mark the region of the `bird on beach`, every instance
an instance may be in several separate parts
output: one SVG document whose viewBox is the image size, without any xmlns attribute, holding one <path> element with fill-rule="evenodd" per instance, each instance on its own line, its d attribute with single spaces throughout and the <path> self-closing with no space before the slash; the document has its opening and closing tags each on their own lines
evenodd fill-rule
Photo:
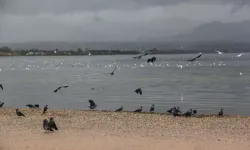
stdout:
<svg viewBox="0 0 250 150">
<path fill-rule="evenodd" d="M 3 86 L 4 85 L 0 84 L 0 87 L 3 91 Z"/>
<path fill-rule="evenodd" d="M 97 106 L 93 100 L 89 100 L 90 106 L 87 106 L 91 109 L 95 109 Z"/>
<path fill-rule="evenodd" d="M 4 102 L 0 102 L 0 108 L 2 108 L 4 104 Z"/>
<path fill-rule="evenodd" d="M 193 111 L 194 116 L 195 115 L 197 114 L 197 110 L 195 108 Z"/>
<path fill-rule="evenodd" d="M 54 128 L 54 130 L 58 130 L 58 129 L 55 122 L 53 117 L 50 117 L 50 120 L 48 124 L 49 128 L 53 130 Z"/>
<path fill-rule="evenodd" d="M 138 109 L 134 110 L 134 112 L 141 112 L 143 108 L 142 106 Z"/>
<path fill-rule="evenodd" d="M 44 119 L 43 122 L 43 127 L 45 130 L 46 131 L 52 131 L 54 130 L 49 127 L 49 121 L 46 119 Z"/>
<path fill-rule="evenodd" d="M 142 89 L 141 88 L 137 88 L 134 92 L 136 92 L 138 94 L 142 95 Z"/>
<path fill-rule="evenodd" d="M 70 86 L 67 85 L 65 86 L 61 86 L 59 87 L 55 90 L 53 91 L 56 92 L 62 88 L 68 88 Z"/>
<path fill-rule="evenodd" d="M 202 55 L 202 53 L 199 53 L 199 55 L 192 59 L 186 60 L 192 62 L 201 57 Z"/>
<path fill-rule="evenodd" d="M 173 112 L 173 108 L 170 108 L 170 109 L 165 112 L 167 112 L 171 114 Z"/>
<path fill-rule="evenodd" d="M 25 117 L 25 115 L 18 109 L 16 109 L 16 115 L 20 117 L 22 116 Z"/>
<path fill-rule="evenodd" d="M 223 109 L 221 109 L 218 114 L 218 116 L 223 116 Z"/>
<path fill-rule="evenodd" d="M 26 104 L 28 105 L 24 105 L 30 108 L 36 108 L 31 104 Z"/>
<path fill-rule="evenodd" d="M 221 54 L 225 54 L 224 53 L 229 51 L 230 50 L 226 50 L 222 52 L 221 51 L 213 50 L 216 52 L 221 55 Z"/>
<path fill-rule="evenodd" d="M 43 114 L 45 114 L 46 113 L 48 109 L 48 105 L 46 104 L 43 109 Z"/>
<path fill-rule="evenodd" d="M 190 110 L 183 114 L 185 117 L 191 117 L 193 111 L 192 110 L 191 108 Z"/>
<path fill-rule="evenodd" d="M 150 108 L 150 112 L 154 112 L 154 108 L 155 110 L 154 105 L 153 103 L 152 106 Z"/>
<path fill-rule="evenodd" d="M 115 110 L 115 112 L 119 112 L 123 110 L 123 106 L 121 106 L 121 107 Z"/>
<path fill-rule="evenodd" d="M 34 104 L 35 109 L 36 108 L 39 108 L 39 104 Z"/>
</svg>

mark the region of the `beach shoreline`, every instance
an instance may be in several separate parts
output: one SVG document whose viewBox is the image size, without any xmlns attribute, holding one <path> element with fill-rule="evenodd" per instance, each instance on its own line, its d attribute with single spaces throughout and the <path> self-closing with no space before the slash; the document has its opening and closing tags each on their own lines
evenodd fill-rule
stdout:
<svg viewBox="0 0 250 150">
<path fill-rule="evenodd" d="M 189 118 L 183 117 L 175 117 L 168 115 L 149 113 L 117 112 L 99 111 L 74 110 L 58 109 L 49 109 L 48 114 L 42 115 L 41 109 L 20 109 L 26 116 L 25 118 L 16 116 L 14 108 L 0 108 L 0 150 L 19 150 L 34 149 L 38 150 L 42 149 L 51 150 L 58 149 L 62 150 L 71 149 L 80 150 L 84 149 L 103 150 L 123 150 L 128 149 L 143 150 L 154 149 L 161 150 L 169 148 L 175 150 L 183 149 L 190 150 L 197 149 L 201 150 L 210 149 L 231 150 L 238 149 L 245 150 L 249 149 L 250 133 L 250 119 L 247 117 L 232 117 L 228 116 L 224 117 L 193 117 Z M 46 134 L 42 127 L 42 120 L 53 116 L 59 129 L 59 130 L 53 133 Z"/>
</svg>

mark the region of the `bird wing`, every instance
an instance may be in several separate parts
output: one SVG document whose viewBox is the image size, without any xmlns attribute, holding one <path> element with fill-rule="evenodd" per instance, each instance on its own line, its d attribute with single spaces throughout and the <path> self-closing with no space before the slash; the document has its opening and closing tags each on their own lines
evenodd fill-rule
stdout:
<svg viewBox="0 0 250 150">
<path fill-rule="evenodd" d="M 201 52 L 196 58 L 200 58 L 202 56 Z"/>
<path fill-rule="evenodd" d="M 197 59 L 195 58 L 191 59 L 187 60 L 189 61 L 193 61 Z"/>
<path fill-rule="evenodd" d="M 222 53 L 222 52 L 215 50 L 214 51 L 218 53 Z"/>
<path fill-rule="evenodd" d="M 0 84 L 0 87 L 3 91 L 3 88 L 2 84 Z"/>
<path fill-rule="evenodd" d="M 146 53 L 142 56 L 145 56 L 149 54 L 150 53 Z"/>
<path fill-rule="evenodd" d="M 112 73 L 117 69 L 116 65 Z"/>
<path fill-rule="evenodd" d="M 60 87 L 59 87 L 55 90 L 53 91 L 56 92 L 62 88 Z"/>
</svg>

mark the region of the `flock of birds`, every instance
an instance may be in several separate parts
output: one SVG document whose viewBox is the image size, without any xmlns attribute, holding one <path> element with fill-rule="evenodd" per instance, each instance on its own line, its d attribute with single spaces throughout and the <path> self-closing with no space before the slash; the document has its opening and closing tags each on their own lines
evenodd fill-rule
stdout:
<svg viewBox="0 0 250 150">
<path fill-rule="evenodd" d="M 182 116 L 189 117 L 197 114 L 197 110 L 193 109 L 191 109 L 184 113 L 181 112 L 179 107 L 174 107 L 170 109 L 165 112 L 171 114 L 175 117 L 178 116 Z M 58 130 L 58 129 L 55 122 L 53 117 L 50 117 L 48 121 L 48 119 L 44 119 L 43 122 L 43 127 L 45 131 L 51 131 Z M 93 100 L 89 100 L 89 109 L 93 110 L 94 109 L 98 106 L 97 105 Z M 32 109 L 36 109 L 39 108 L 39 104 L 27 104 L 26 106 Z M 190 59 L 186 61 L 192 62 L 201 57 L 203 53 L 199 53 L 197 56 L 191 59 Z M 25 117 L 25 115 L 18 109 L 16 109 L 16 115 L 20 117 Z M 57 91 L 62 90 L 62 88 L 67 88 L 70 86 L 66 85 L 65 86 L 61 86 L 54 90 L 54 93 L 59 92 Z M 137 88 L 137 89 L 133 91 L 137 94 L 143 95 L 142 94 L 142 88 Z M 153 57 L 147 60 L 148 63 L 153 63 L 155 62 L 157 58 L 155 57 Z M 43 109 L 42 114 L 44 114 L 46 113 L 48 109 L 48 105 L 46 104 Z M 138 59 L 140 59 L 144 56 L 148 55 L 150 53 L 146 53 L 145 54 L 138 56 L 132 58 Z M 149 112 L 154 112 L 155 108 L 154 104 L 153 103 L 149 110 Z M 114 70 L 112 72 L 105 74 L 113 76 L 117 67 L 115 66 Z M 141 107 L 133 111 L 136 112 L 142 112 L 143 108 L 142 105 Z M 119 112 L 123 111 L 123 106 L 121 106 L 121 107 L 115 110 L 115 112 Z M 223 116 L 223 109 L 222 109 L 218 112 L 218 116 Z M 214 50 L 219 54 L 223 54 L 226 52 L 228 52 L 228 50 L 221 52 L 222 51 L 218 51 Z M 3 107 L 4 103 L 5 102 L 0 102 L 0 108 Z M 245 53 L 242 53 L 238 55 L 235 57 L 240 57 Z M 4 85 L 0 84 L 0 87 L 3 91 L 3 86 Z"/>
</svg>

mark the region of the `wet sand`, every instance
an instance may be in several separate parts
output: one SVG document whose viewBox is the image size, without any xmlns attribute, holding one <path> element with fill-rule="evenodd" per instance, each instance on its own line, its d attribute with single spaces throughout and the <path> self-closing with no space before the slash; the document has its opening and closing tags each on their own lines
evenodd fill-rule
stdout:
<svg viewBox="0 0 250 150">
<path fill-rule="evenodd" d="M 172 116 L 167 115 L 143 113 L 115 112 L 86 111 L 78 110 L 51 110 L 45 115 L 41 115 L 41 110 L 20 109 L 26 116 L 26 118 L 15 116 L 15 109 L 5 108 L 0 108 L 0 150 L 70 150 L 119 150 L 165 150 L 169 149 L 174 150 L 212 150 L 216 149 L 225 150 L 236 150 L 234 149 L 246 150 L 250 150 L 250 119 L 247 117 L 204 117 L 198 118 L 194 117 L 190 118 L 180 117 L 175 118 Z M 59 131 L 52 133 L 46 133 L 42 128 L 42 120 L 51 116 L 53 116 L 57 124 Z"/>
</svg>

